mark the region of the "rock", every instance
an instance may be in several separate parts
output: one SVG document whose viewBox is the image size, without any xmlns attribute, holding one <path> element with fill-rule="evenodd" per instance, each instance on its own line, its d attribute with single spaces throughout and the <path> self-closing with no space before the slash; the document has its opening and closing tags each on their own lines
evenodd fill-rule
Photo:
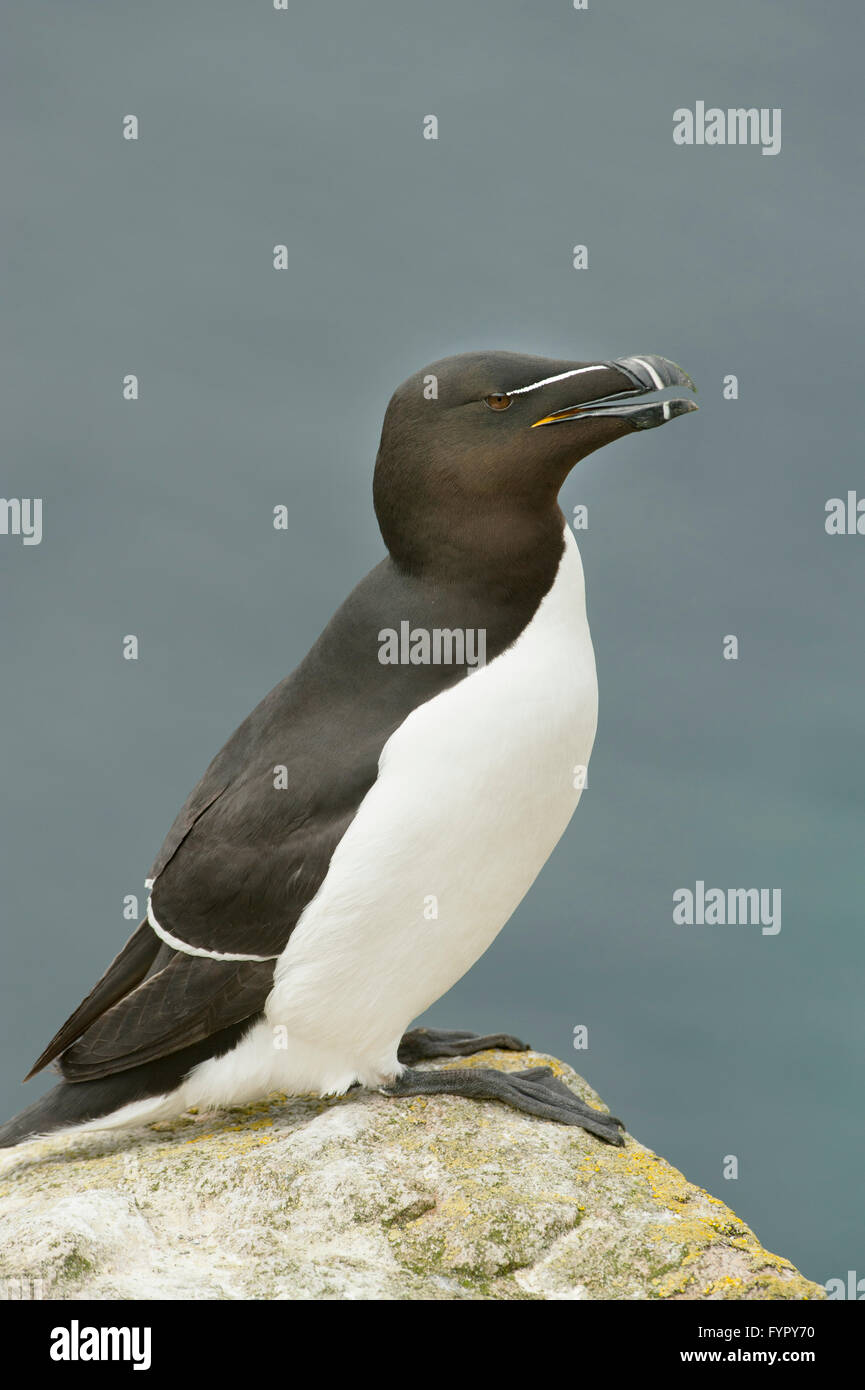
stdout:
<svg viewBox="0 0 865 1390">
<path fill-rule="evenodd" d="M 690 1183 L 668 1163 L 629 1137 L 623 1150 L 609 1147 L 582 1130 L 536 1120 L 496 1103 L 441 1097 L 395 1100 L 360 1090 L 337 1100 L 270 1098 L 255 1106 L 130 1130 L 35 1141 L 0 1155 L 0 1278 L 10 1291 L 56 1299 L 358 1299 L 411 1300 L 520 1299 L 821 1299 L 826 1293 L 784 1259 L 768 1253 L 726 1205 Z M 493 1052 L 456 1063 L 514 1070 L 547 1063 L 587 1101 L 604 1109 L 597 1095 L 568 1066 L 542 1055 Z"/>
</svg>

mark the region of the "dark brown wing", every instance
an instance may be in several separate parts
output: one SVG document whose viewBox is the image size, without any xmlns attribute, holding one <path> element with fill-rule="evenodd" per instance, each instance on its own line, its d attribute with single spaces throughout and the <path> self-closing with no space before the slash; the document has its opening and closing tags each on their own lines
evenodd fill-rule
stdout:
<svg viewBox="0 0 865 1390">
<path fill-rule="evenodd" d="M 88 995 L 59 1030 L 34 1064 L 24 1079 L 28 1080 L 52 1061 L 108 1009 L 140 984 L 156 958 L 161 943 L 147 922 L 141 923 Z"/>
<path fill-rule="evenodd" d="M 273 962 L 224 962 L 172 952 L 168 964 L 107 1010 L 63 1055 L 59 1066 L 66 1081 L 89 1081 L 131 1068 L 178 1051 L 260 1012 L 273 983 Z"/>
</svg>

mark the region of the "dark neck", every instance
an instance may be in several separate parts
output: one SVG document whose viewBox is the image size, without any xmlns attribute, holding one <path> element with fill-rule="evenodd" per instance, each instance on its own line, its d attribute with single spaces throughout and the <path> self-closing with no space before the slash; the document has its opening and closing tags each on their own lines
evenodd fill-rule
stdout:
<svg viewBox="0 0 865 1390">
<path fill-rule="evenodd" d="M 511 592 L 539 598 L 551 588 L 563 552 L 565 519 L 557 505 L 552 512 L 533 516 L 501 509 L 492 512 L 488 506 L 482 511 L 464 513 L 446 525 L 436 524 L 436 518 L 418 518 L 409 535 L 402 525 L 398 530 L 382 525 L 382 532 L 392 558 L 401 570 L 418 578 L 445 586 L 456 585 L 473 589 L 498 591 L 504 596 Z"/>
</svg>

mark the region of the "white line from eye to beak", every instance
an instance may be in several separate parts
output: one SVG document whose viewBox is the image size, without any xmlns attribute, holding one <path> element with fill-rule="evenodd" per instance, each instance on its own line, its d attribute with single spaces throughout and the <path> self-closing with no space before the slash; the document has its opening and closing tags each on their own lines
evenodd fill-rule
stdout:
<svg viewBox="0 0 865 1390">
<path fill-rule="evenodd" d="M 575 375 L 587 372 L 603 370 L 608 370 L 607 364 L 598 364 L 569 371 L 540 380 L 525 386 L 507 391 L 508 396 L 525 393 L 555 382 L 569 378 Z"/>
</svg>

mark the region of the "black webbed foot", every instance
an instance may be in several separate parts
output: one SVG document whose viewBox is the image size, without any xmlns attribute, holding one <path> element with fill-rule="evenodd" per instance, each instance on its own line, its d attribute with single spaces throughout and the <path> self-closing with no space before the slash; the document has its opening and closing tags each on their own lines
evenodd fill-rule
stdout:
<svg viewBox="0 0 865 1390">
<path fill-rule="evenodd" d="M 462 1030 L 437 1030 L 425 1028 L 418 1028 L 403 1035 L 398 1050 L 398 1060 L 406 1066 L 422 1061 L 443 1057 L 468 1056 L 484 1050 L 497 1049 L 516 1051 L 529 1051 L 531 1047 L 511 1035 L 501 1033 L 481 1036 Z"/>
<path fill-rule="evenodd" d="M 480 1100 L 494 1099 L 527 1113 L 559 1123 L 582 1127 L 606 1142 L 619 1147 L 624 1145 L 623 1122 L 585 1103 L 545 1066 L 518 1072 L 505 1072 L 489 1068 L 446 1069 L 426 1071 L 407 1070 L 396 1080 L 380 1088 L 383 1094 L 396 1097 L 441 1094 L 452 1094 Z"/>
</svg>

